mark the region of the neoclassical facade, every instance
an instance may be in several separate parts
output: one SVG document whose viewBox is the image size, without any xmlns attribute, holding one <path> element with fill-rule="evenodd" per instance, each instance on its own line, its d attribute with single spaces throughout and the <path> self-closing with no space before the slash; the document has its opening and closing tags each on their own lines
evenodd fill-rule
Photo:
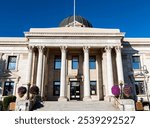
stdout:
<svg viewBox="0 0 150 128">
<path fill-rule="evenodd" d="M 112 96 L 111 89 L 113 85 L 123 83 L 123 85 L 131 85 L 133 94 L 135 96 L 145 98 L 149 92 L 148 72 L 150 68 L 149 60 L 150 58 L 150 38 L 125 38 L 125 34 L 118 29 L 109 29 L 93 28 L 91 24 L 84 18 L 80 16 L 76 16 L 76 21 L 73 23 L 73 17 L 69 17 L 63 20 L 58 28 L 32 28 L 27 32 L 24 33 L 26 37 L 20 38 L 0 38 L 0 96 L 11 95 L 17 95 L 17 88 L 20 86 L 27 86 L 28 83 L 38 86 L 40 90 L 40 94 L 45 100 L 52 101 L 62 101 L 79 100 L 83 101 L 100 100 L 106 100 Z M 142 71 L 144 74 L 141 75 Z"/>
</svg>

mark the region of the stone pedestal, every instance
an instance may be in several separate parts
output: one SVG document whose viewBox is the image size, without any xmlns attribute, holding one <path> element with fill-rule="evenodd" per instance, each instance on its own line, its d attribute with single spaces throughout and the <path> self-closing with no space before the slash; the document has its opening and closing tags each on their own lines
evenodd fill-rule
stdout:
<svg viewBox="0 0 150 128">
<path fill-rule="evenodd" d="M 84 96 L 83 101 L 92 101 L 92 98 L 90 97 L 85 97 Z"/>
<path fill-rule="evenodd" d="M 112 102 L 112 96 L 105 96 L 104 99 L 104 101 L 111 102 Z"/>
<path fill-rule="evenodd" d="M 120 103 L 119 105 L 118 105 L 119 109 L 123 111 L 123 106 L 121 105 L 120 105 L 121 104 L 123 104 L 124 105 L 124 111 L 135 111 L 135 105 L 134 100 L 130 99 L 120 99 L 118 100 L 119 102 Z"/>
<path fill-rule="evenodd" d="M 68 101 L 66 97 L 59 97 L 58 101 L 60 102 L 64 102 Z"/>
</svg>

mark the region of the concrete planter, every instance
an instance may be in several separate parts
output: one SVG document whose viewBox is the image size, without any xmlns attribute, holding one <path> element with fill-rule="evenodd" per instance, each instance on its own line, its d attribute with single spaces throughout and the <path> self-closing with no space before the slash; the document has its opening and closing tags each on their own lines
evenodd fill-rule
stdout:
<svg viewBox="0 0 150 128">
<path fill-rule="evenodd" d="M 120 104 L 118 105 L 118 106 L 120 110 L 123 110 L 123 106 L 124 105 L 124 110 L 125 111 L 135 111 L 135 104 L 134 100 L 130 99 L 120 99 L 118 100 L 119 102 Z M 123 104 L 123 105 L 119 105 L 122 104 Z"/>
</svg>

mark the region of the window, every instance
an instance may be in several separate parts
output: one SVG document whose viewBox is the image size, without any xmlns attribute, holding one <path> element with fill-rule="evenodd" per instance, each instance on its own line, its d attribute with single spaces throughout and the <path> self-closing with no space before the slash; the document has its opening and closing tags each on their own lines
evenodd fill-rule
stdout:
<svg viewBox="0 0 150 128">
<path fill-rule="evenodd" d="M 8 58 L 8 62 L 7 69 L 10 70 L 15 70 L 16 68 L 16 62 L 17 56 L 9 56 Z"/>
<path fill-rule="evenodd" d="M 56 56 L 54 60 L 54 69 L 58 70 L 61 69 L 61 58 L 57 56 Z"/>
<path fill-rule="evenodd" d="M 133 69 L 140 69 L 140 56 L 133 56 L 132 59 L 132 65 Z"/>
<path fill-rule="evenodd" d="M 96 93 L 96 81 L 90 81 L 90 91 L 91 95 L 96 95 L 97 91 Z"/>
<path fill-rule="evenodd" d="M 54 81 L 53 86 L 53 95 L 55 96 L 59 96 L 60 94 L 60 81 Z"/>
<path fill-rule="evenodd" d="M 95 56 L 91 56 L 89 59 L 89 68 L 92 69 L 96 69 L 96 57 Z"/>
<path fill-rule="evenodd" d="M 13 95 L 14 83 L 13 81 L 6 81 L 4 85 L 4 90 L 3 94 L 4 96 Z"/>
<path fill-rule="evenodd" d="M 72 69 L 78 69 L 79 64 L 79 60 L 78 57 L 72 57 Z"/>
<path fill-rule="evenodd" d="M 1 59 L 0 60 L 0 74 L 2 74 L 4 70 L 5 61 Z"/>
<path fill-rule="evenodd" d="M 145 94 L 145 90 L 144 83 L 143 81 L 135 81 L 135 85 L 136 93 L 137 95 L 144 94 Z"/>
</svg>

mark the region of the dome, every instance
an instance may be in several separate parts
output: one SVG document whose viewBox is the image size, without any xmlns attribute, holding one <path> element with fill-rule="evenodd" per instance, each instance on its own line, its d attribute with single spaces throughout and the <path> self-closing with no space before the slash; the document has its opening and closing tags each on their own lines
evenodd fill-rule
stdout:
<svg viewBox="0 0 150 128">
<path fill-rule="evenodd" d="M 86 19 L 80 16 L 75 16 L 75 26 L 86 27 L 92 27 L 92 24 Z M 73 26 L 74 16 L 70 16 L 66 18 L 60 22 L 59 27 L 68 27 Z"/>
</svg>

